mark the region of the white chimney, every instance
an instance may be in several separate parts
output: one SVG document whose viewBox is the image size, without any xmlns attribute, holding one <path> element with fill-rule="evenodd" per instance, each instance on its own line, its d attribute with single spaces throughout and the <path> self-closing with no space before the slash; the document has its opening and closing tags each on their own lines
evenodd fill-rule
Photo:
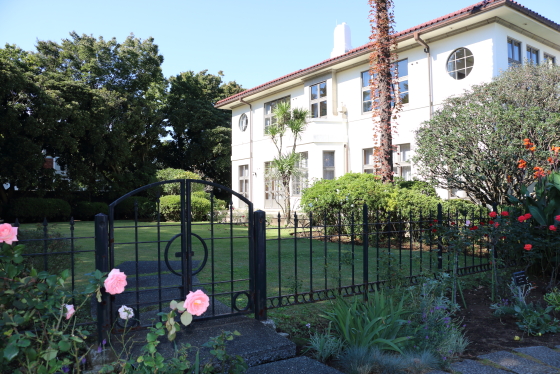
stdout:
<svg viewBox="0 0 560 374">
<path fill-rule="evenodd" d="M 334 32 L 334 47 L 331 53 L 330 57 L 333 58 L 341 55 L 347 52 L 352 49 L 351 42 L 351 32 L 349 26 L 344 22 L 341 24 L 336 26 Z"/>
</svg>

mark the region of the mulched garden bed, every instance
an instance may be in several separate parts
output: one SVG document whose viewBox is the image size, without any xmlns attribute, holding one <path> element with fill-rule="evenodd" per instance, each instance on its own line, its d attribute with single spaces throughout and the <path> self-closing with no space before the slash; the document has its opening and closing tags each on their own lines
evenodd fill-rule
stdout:
<svg viewBox="0 0 560 374">
<path fill-rule="evenodd" d="M 536 346 L 546 346 L 553 349 L 555 345 L 560 345 L 560 333 L 547 333 L 540 336 L 532 336 L 522 332 L 516 324 L 516 320 L 511 315 L 499 318 L 493 315 L 493 310 L 489 308 L 492 303 L 490 289 L 486 287 L 479 286 L 478 288 L 464 291 L 465 300 L 468 308 L 462 308 L 457 317 L 463 319 L 466 331 L 466 336 L 470 342 L 462 358 L 472 358 L 476 356 L 502 350 L 508 351 L 514 348 Z M 529 295 L 528 301 L 539 302 L 545 304 L 543 300 L 544 292 L 544 282 L 536 282 L 537 286 Z M 462 300 L 458 296 L 458 301 L 462 307 Z M 519 336 L 521 340 L 514 340 L 515 336 Z M 560 318 L 560 313 L 557 313 L 557 318 Z"/>
</svg>

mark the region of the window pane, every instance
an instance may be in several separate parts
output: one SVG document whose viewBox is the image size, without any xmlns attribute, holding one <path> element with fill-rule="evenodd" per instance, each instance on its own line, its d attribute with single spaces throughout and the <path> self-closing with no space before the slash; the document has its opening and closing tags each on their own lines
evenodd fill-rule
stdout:
<svg viewBox="0 0 560 374">
<path fill-rule="evenodd" d="M 265 113 L 266 115 L 270 115 L 272 111 L 272 107 L 271 103 L 266 103 L 265 106 Z"/>
<path fill-rule="evenodd" d="M 461 59 L 456 61 L 456 68 L 457 70 L 464 69 L 465 69 L 466 66 L 465 65 L 466 62 L 465 59 Z"/>
<path fill-rule="evenodd" d="M 447 70 L 450 72 L 456 70 L 455 67 L 455 61 L 449 61 L 447 65 Z"/>
<path fill-rule="evenodd" d="M 456 59 L 460 59 L 464 57 L 465 57 L 465 53 L 463 48 L 458 49 L 455 53 L 455 57 Z"/>
<path fill-rule="evenodd" d="M 362 101 L 366 101 L 371 100 L 370 93 L 372 92 L 369 90 L 363 91 L 363 96 Z"/>
<path fill-rule="evenodd" d="M 370 86 L 369 81 L 370 79 L 370 75 L 369 71 L 365 71 L 367 72 L 362 72 L 362 87 L 368 87 Z"/>
<path fill-rule="evenodd" d="M 472 67 L 474 64 L 474 57 L 472 56 L 470 56 L 466 58 L 466 66 L 468 67 Z"/>
<path fill-rule="evenodd" d="M 271 121 L 270 118 L 265 118 L 265 129 L 267 129 L 270 125 L 271 124 L 270 121 Z"/>
<path fill-rule="evenodd" d="M 367 165 L 372 165 L 373 163 L 373 149 L 371 148 L 369 149 L 365 149 L 364 152 L 364 164 Z"/>
<path fill-rule="evenodd" d="M 401 161 L 409 161 L 410 153 L 410 144 L 403 144 L 400 146 L 401 154 Z"/>
<path fill-rule="evenodd" d="M 363 102 L 363 112 L 368 112 L 372 110 L 372 102 L 370 101 L 365 101 L 367 102 Z"/>
<path fill-rule="evenodd" d="M 466 72 L 465 70 L 461 70 L 456 72 L 456 79 L 460 80 L 465 78 L 466 76 Z"/>
<path fill-rule="evenodd" d="M 405 93 L 401 93 L 400 95 L 402 104 L 406 104 L 409 103 L 409 93 L 407 92 Z"/>
<path fill-rule="evenodd" d="M 411 168 L 410 166 L 406 166 L 401 168 L 401 176 L 404 180 L 409 181 L 411 180 Z"/>
<path fill-rule="evenodd" d="M 319 116 L 318 111 L 318 104 L 316 103 L 311 105 L 311 117 L 313 118 L 317 118 Z"/>
<path fill-rule="evenodd" d="M 514 58 L 513 51 L 513 44 L 511 40 L 508 40 L 508 57 L 509 59 L 513 59 Z"/>
<path fill-rule="evenodd" d="M 311 100 L 314 100 L 318 98 L 318 89 L 317 85 L 314 85 L 310 87 L 311 89 Z"/>
<path fill-rule="evenodd" d="M 325 101 L 321 101 L 320 104 L 320 116 L 322 117 L 327 116 L 327 102 Z"/>
<path fill-rule="evenodd" d="M 514 57 L 513 58 L 518 61 L 522 60 L 521 59 L 521 54 L 520 43 L 514 42 L 513 45 L 514 52 L 513 53 Z"/>
<path fill-rule="evenodd" d="M 398 73 L 399 77 L 409 76 L 408 75 L 408 59 L 406 59 L 398 62 L 397 63 Z"/>
<path fill-rule="evenodd" d="M 319 84 L 320 88 L 319 90 L 320 92 L 320 97 L 325 97 L 327 95 L 327 91 L 326 82 L 324 82 Z"/>
<path fill-rule="evenodd" d="M 334 167 L 334 152 L 323 152 L 323 166 L 326 167 Z"/>
<path fill-rule="evenodd" d="M 332 180 L 334 180 L 334 170 L 324 170 L 323 177 L 323 179 Z"/>
</svg>

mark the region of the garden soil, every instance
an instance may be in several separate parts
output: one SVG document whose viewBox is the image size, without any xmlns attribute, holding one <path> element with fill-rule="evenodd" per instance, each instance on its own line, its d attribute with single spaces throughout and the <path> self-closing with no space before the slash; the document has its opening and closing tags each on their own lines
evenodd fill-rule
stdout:
<svg viewBox="0 0 560 374">
<path fill-rule="evenodd" d="M 465 326 L 466 336 L 470 342 L 462 358 L 473 358 L 480 355 L 502 350 L 510 351 L 514 348 L 537 346 L 546 346 L 553 349 L 555 345 L 560 345 L 560 333 L 548 333 L 541 336 L 532 336 L 522 332 L 516 324 L 516 320 L 510 316 L 497 317 L 493 315 L 493 310 L 489 308 L 492 303 L 490 288 L 480 286 L 477 288 L 463 291 L 467 307 L 463 307 L 460 297 L 458 297 L 458 301 L 462 308 L 457 315 Z M 545 305 L 543 298 L 544 294 L 544 282 L 537 282 L 537 288 L 531 291 L 527 300 Z M 521 337 L 519 341 L 514 340 L 516 336 Z M 560 312 L 555 316 L 560 319 Z"/>
</svg>

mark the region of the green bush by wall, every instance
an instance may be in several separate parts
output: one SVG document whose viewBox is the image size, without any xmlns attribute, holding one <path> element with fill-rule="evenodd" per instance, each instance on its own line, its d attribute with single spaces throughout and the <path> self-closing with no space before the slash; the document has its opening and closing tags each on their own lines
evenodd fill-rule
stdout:
<svg viewBox="0 0 560 374">
<path fill-rule="evenodd" d="M 95 215 L 101 213 L 108 214 L 109 210 L 107 203 L 98 202 L 94 202 L 82 201 L 77 203 L 76 207 L 73 211 L 73 218 L 80 220 L 94 220 Z"/>
<path fill-rule="evenodd" d="M 41 222 L 45 218 L 49 221 L 62 221 L 69 220 L 71 212 L 71 208 L 69 203 L 61 199 L 39 198 L 17 198 L 9 202 L 6 217 L 13 219 L 17 218 L 21 222 Z"/>
</svg>

